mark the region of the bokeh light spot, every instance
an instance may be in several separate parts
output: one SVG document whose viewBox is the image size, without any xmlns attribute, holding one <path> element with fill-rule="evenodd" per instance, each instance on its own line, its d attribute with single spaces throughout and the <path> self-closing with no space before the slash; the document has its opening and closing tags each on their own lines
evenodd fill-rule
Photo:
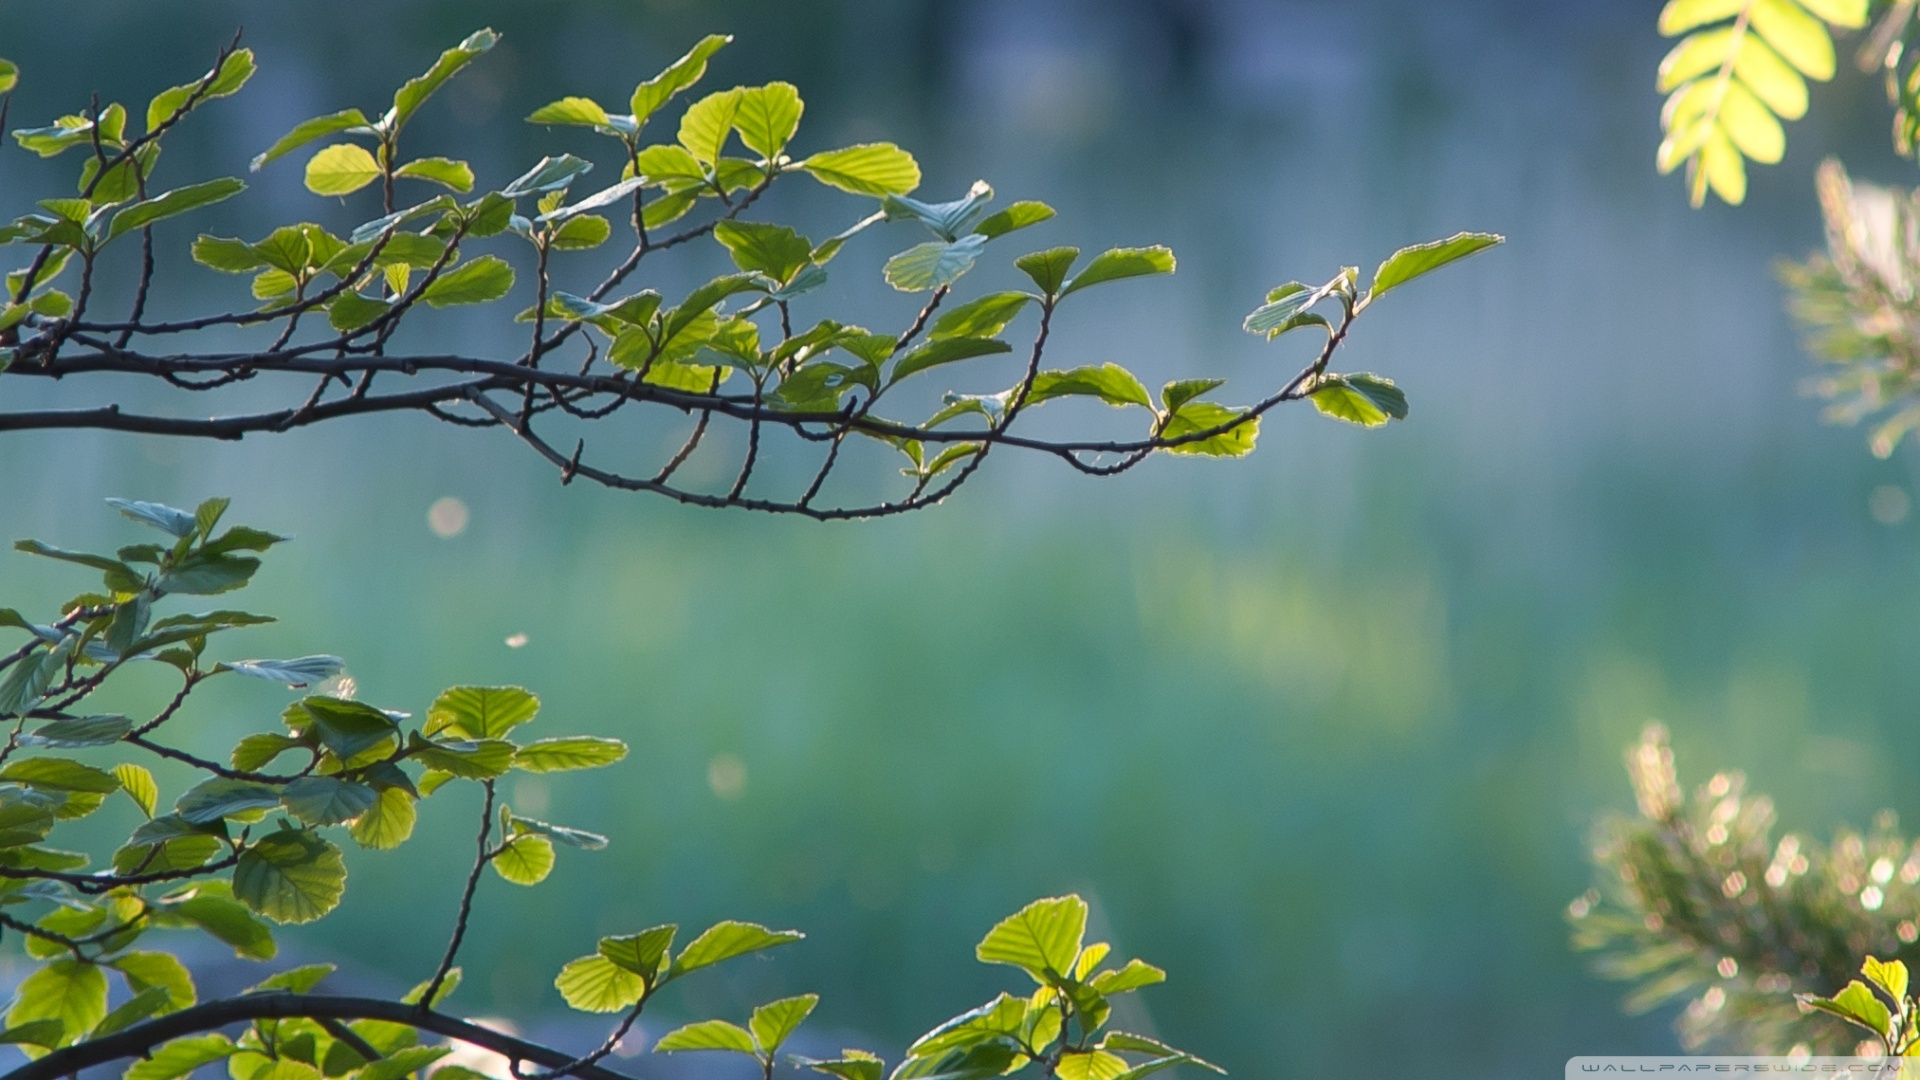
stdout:
<svg viewBox="0 0 1920 1080">
<path fill-rule="evenodd" d="M 436 536 L 447 539 L 457 536 L 467 528 L 470 518 L 469 509 L 463 501 L 450 496 L 438 499 L 428 508 L 427 519 L 429 527 Z"/>
</svg>

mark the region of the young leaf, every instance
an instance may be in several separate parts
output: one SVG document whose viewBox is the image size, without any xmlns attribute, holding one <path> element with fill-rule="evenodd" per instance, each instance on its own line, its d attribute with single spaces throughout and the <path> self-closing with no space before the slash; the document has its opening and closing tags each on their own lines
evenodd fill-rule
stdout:
<svg viewBox="0 0 1920 1080">
<path fill-rule="evenodd" d="M 1166 978 L 1164 970 L 1134 958 L 1120 969 L 1103 971 L 1094 976 L 1090 983 L 1095 990 L 1104 995 L 1117 994 L 1164 982 Z"/>
<path fill-rule="evenodd" d="M 107 745 L 118 741 L 131 730 L 132 724 L 127 717 L 114 715 L 102 715 L 71 718 L 51 721 L 19 736 L 19 745 L 50 748 L 75 748 Z"/>
<path fill-rule="evenodd" d="M 1112 362 L 1097 367 L 1087 366 L 1064 371 L 1044 371 L 1037 373 L 1027 399 L 1029 405 L 1064 396 L 1092 396 L 1116 407 L 1135 405 L 1151 409 L 1152 402 L 1146 389 L 1132 373 Z"/>
<path fill-rule="evenodd" d="M 193 535 L 199 530 L 194 514 L 161 504 L 117 498 L 107 498 L 106 502 L 130 519 L 156 528 L 176 538 L 185 538 Z"/>
<path fill-rule="evenodd" d="M 390 122 L 392 131 L 398 132 L 425 101 L 453 75 L 493 47 L 498 42 L 498 35 L 490 29 L 482 29 L 470 35 L 458 45 L 444 52 L 426 73 L 407 82 L 395 93 Z"/>
<path fill-rule="evenodd" d="M 1370 292 L 1372 297 L 1377 297 L 1398 286 L 1442 266 L 1504 242 L 1504 237 L 1495 234 L 1462 232 L 1444 239 L 1400 249 L 1381 264 L 1374 277 Z"/>
<path fill-rule="evenodd" d="M 628 746 L 621 740 L 587 736 L 575 736 L 539 740 L 518 749 L 515 754 L 514 767 L 531 772 L 551 772 L 601 767 L 622 760 L 628 753 Z"/>
<path fill-rule="evenodd" d="M 952 337 L 929 340 L 901 355 L 888 379 L 889 385 L 899 382 L 919 372 L 938 365 L 988 355 L 1010 352 L 1012 347 L 1001 340 L 961 337 Z"/>
<path fill-rule="evenodd" d="M 714 227 L 714 238 L 727 248 L 735 264 L 743 271 L 764 273 L 778 282 L 787 282 L 799 269 L 811 262 L 813 249 L 810 240 L 787 227 L 772 224 L 723 220 Z"/>
<path fill-rule="evenodd" d="M 400 787 L 389 787 L 379 790 L 376 802 L 353 823 L 349 833 L 360 846 L 375 850 L 390 850 L 398 847 L 410 837 L 414 829 L 417 817 L 414 797 Z"/>
<path fill-rule="evenodd" d="M 422 298 L 429 306 L 440 307 L 490 302 L 505 296 L 514 284 L 515 277 L 512 268 L 498 256 L 484 255 L 444 273 L 424 290 Z"/>
<path fill-rule="evenodd" d="M 641 976 L 616 964 L 605 956 L 594 954 L 571 961 L 562 968 L 554 983 L 568 1005 L 577 1010 L 589 1012 L 614 1012 L 630 1007 L 646 993 L 647 987 Z"/>
<path fill-rule="evenodd" d="M 474 177 L 470 166 L 465 162 L 439 157 L 412 160 L 395 171 L 396 176 L 430 181 L 462 193 L 470 192 L 474 185 Z"/>
<path fill-rule="evenodd" d="M 553 841 L 584 850 L 603 850 L 608 844 L 608 839 L 602 835 L 512 814 L 509 819 L 515 831 L 537 834 Z"/>
<path fill-rule="evenodd" d="M 174 810 L 179 817 L 192 824 L 199 825 L 209 824 L 229 816 L 260 810 L 272 809 L 280 805 L 280 790 L 270 785 L 221 777 L 214 777 L 200 783 L 183 794 L 176 802 Z"/>
<path fill-rule="evenodd" d="M 359 109 L 349 109 L 303 121 L 264 152 L 251 160 L 250 171 L 258 171 L 267 163 L 291 151 L 328 135 L 357 128 L 370 130 L 370 123 Z"/>
<path fill-rule="evenodd" d="M 464 738 L 477 740 L 503 737 L 514 728 L 534 719 L 538 712 L 539 702 L 535 696 L 520 687 L 456 687 L 444 691 L 429 707 L 425 735 L 432 736 L 447 732 Z"/>
<path fill-rule="evenodd" d="M 112 774 L 120 783 L 122 788 L 148 819 L 152 819 L 156 813 L 159 794 L 157 785 L 150 771 L 140 765 L 129 763 L 121 763 L 113 767 Z"/>
<path fill-rule="evenodd" d="M 685 1025 L 662 1036 L 653 1048 L 655 1052 L 667 1053 L 687 1051 L 724 1051 L 756 1056 L 759 1051 L 753 1036 L 746 1030 L 724 1020 L 715 1019 Z"/>
<path fill-rule="evenodd" d="M 636 123 L 643 125 L 650 116 L 674 96 L 695 84 L 704 75 L 709 58 L 732 39 L 730 35 L 708 35 L 695 45 L 690 51 L 659 74 L 637 86 L 630 104 Z"/>
<path fill-rule="evenodd" d="M 1050 297 L 1057 295 L 1080 252 L 1076 247 L 1058 247 L 1028 254 L 1015 259 L 1015 265 L 1033 280 L 1042 293 Z"/>
<path fill-rule="evenodd" d="M 884 267 L 884 279 L 895 289 L 906 292 L 922 292 L 950 284 L 971 269 L 985 245 L 986 238 L 976 235 L 969 235 L 952 242 L 932 241 L 917 245 L 890 258 Z"/>
<path fill-rule="evenodd" d="M 534 885 L 545 879 L 555 865 L 555 853 L 552 842 L 546 836 L 533 833 L 524 833 L 510 839 L 500 847 L 492 862 L 493 867 L 502 878 L 512 883 L 522 885 Z"/>
<path fill-rule="evenodd" d="M 609 116 L 603 107 L 593 100 L 583 97 L 569 96 L 542 107 L 527 117 L 529 123 L 607 127 L 610 122 Z"/>
<path fill-rule="evenodd" d="M 250 913 L 246 907 L 204 884 L 195 888 L 193 895 L 176 903 L 169 904 L 169 910 L 197 925 L 208 934 L 233 948 L 236 956 L 247 959 L 264 961 L 272 959 L 277 954 L 277 947 L 269 927 Z"/>
<path fill-rule="evenodd" d="M 1887 1036 L 1891 1022 L 1891 1015 L 1887 1006 L 1862 982 L 1853 979 L 1841 992 L 1830 999 L 1807 996 L 1799 998 L 1807 1005 L 1833 1014 L 1883 1037 Z M 9 1022 L 14 1022 L 10 1014 Z"/>
<path fill-rule="evenodd" d="M 821 182 L 854 194 L 875 196 L 904 195 L 918 187 L 921 177 L 919 166 L 912 156 L 891 143 L 873 143 L 818 153 L 799 163 L 798 167 L 808 172 Z"/>
<path fill-rule="evenodd" d="M 257 69 L 252 49 L 240 48 L 226 55 L 217 70 L 209 73 L 211 77 L 168 89 L 151 100 L 146 115 L 146 131 L 151 132 L 170 120 L 191 101 L 194 108 L 207 101 L 232 95 L 242 88 Z"/>
<path fill-rule="evenodd" d="M 1087 918 L 1087 904 L 1078 895 L 1036 900 L 995 926 L 976 948 L 976 956 L 984 963 L 998 963 L 1021 967 L 1043 984 L 1065 978 L 1080 951 Z"/>
<path fill-rule="evenodd" d="M 366 785 L 329 776 L 308 776 L 293 781 L 284 788 L 282 801 L 288 811 L 307 824 L 318 826 L 334 825 L 354 819 L 373 807 L 378 797 L 374 789 Z"/>
<path fill-rule="evenodd" d="M 373 156 L 364 149 L 354 144 L 338 143 L 323 149 L 310 159 L 305 171 L 305 185 L 312 193 L 323 196 L 344 196 L 359 190 L 380 177 L 381 171 Z"/>
<path fill-rule="evenodd" d="M 675 960 L 672 969 L 674 977 L 740 956 L 801 940 L 805 935 L 797 931 L 772 931 L 757 924 L 727 920 L 716 924 L 690 942 Z"/>
<path fill-rule="evenodd" d="M 113 216 L 108 228 L 107 239 L 111 240 L 125 233 L 192 210 L 226 200 L 244 190 L 246 184 L 235 178 L 223 178 L 171 190 L 122 209 Z"/>
<path fill-rule="evenodd" d="M 1246 412 L 1211 402 L 1192 401 L 1175 410 L 1160 432 L 1162 438 L 1173 439 L 1225 427 L 1220 433 L 1167 448 L 1167 452 L 1175 454 L 1227 457 L 1245 456 L 1253 451 L 1259 430 L 1259 417 L 1246 417 Z"/>
<path fill-rule="evenodd" d="M 1869 954 L 1863 963 L 1862 973 L 1871 983 L 1884 991 L 1895 1003 L 1902 1002 L 1906 998 L 1909 984 L 1909 973 L 1904 963 L 1898 960 L 1882 961 Z"/>
<path fill-rule="evenodd" d="M 812 1012 L 819 1000 L 818 994 L 806 994 L 774 1001 L 754 1008 L 749 1025 L 754 1039 L 765 1054 L 773 1056 Z"/>
<path fill-rule="evenodd" d="M 744 92 L 742 87 L 710 94 L 688 106 L 679 126 L 678 141 L 701 164 L 711 166 L 718 160 L 730 133 Z"/>
<path fill-rule="evenodd" d="M 278 923 L 306 923 L 320 918 L 337 906 L 345 888 L 346 870 L 338 848 L 311 833 L 292 829 L 282 829 L 259 840 L 242 854 L 233 872 L 232 885 L 235 897 L 258 913 Z"/>
<path fill-rule="evenodd" d="M 10 93 L 18 84 L 18 66 L 10 61 L 0 59 L 0 94 Z"/>
<path fill-rule="evenodd" d="M 57 1021 L 72 1038 L 93 1029 L 106 1016 L 108 990 L 106 978 L 98 966 L 68 958 L 54 960 L 28 975 L 16 988 L 14 1004 L 7 1015 L 7 1026 L 15 1027 L 38 1020 Z"/>
<path fill-rule="evenodd" d="M 804 106 L 795 87 L 787 82 L 775 82 L 749 89 L 742 95 L 733 121 L 743 144 L 769 162 L 779 156 L 796 132 L 802 116 Z"/>
<path fill-rule="evenodd" d="M 219 1034 L 183 1037 L 163 1044 L 143 1060 L 134 1061 L 126 1070 L 123 1080 L 178 1080 L 189 1075 L 201 1067 L 230 1057 L 238 1050 L 229 1038 Z"/>
<path fill-rule="evenodd" d="M 1174 273 L 1176 263 L 1172 251 L 1163 246 L 1112 249 L 1097 256 L 1061 290 L 1060 296 L 1064 297 L 1082 288 L 1110 281 L 1139 276 Z"/>
<path fill-rule="evenodd" d="M 677 928 L 673 923 L 646 929 L 633 935 L 603 937 L 598 944 L 599 954 L 622 968 L 650 979 L 658 971 L 670 948 Z"/>
<path fill-rule="evenodd" d="M 1365 373 L 1353 375 L 1324 375 L 1310 397 L 1317 409 L 1325 415 L 1364 426 L 1378 426 L 1407 415 L 1407 402 L 1403 392 L 1389 380 Z"/>
<path fill-rule="evenodd" d="M 1019 229 L 1044 222 L 1057 215 L 1048 204 L 1036 201 L 1018 201 L 981 220 L 973 230 L 978 234 L 993 239 Z"/>
<path fill-rule="evenodd" d="M 191 976 L 184 964 L 169 952 L 127 952 L 113 958 L 108 963 L 123 974 L 130 990 L 138 993 L 154 987 L 166 992 L 167 999 L 161 1011 L 173 1011 L 191 1006 L 197 1002 L 197 993 Z"/>
<path fill-rule="evenodd" d="M 320 682 L 339 674 L 344 668 L 344 662 L 339 656 L 315 655 L 286 660 L 273 660 L 261 659 L 225 662 L 218 665 L 218 670 L 229 670 L 236 673 L 296 688 L 303 688 Z"/>
<path fill-rule="evenodd" d="M 119 790 L 120 781 L 111 773 L 65 758 L 37 757 L 12 761 L 0 770 L 0 781 L 21 784 L 39 791 L 58 793 L 83 793 L 106 794 Z"/>
</svg>

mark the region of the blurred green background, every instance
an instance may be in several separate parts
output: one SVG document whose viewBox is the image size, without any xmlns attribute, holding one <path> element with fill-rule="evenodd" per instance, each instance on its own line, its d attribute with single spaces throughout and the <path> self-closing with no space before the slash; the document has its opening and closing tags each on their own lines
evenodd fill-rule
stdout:
<svg viewBox="0 0 1920 1080">
<path fill-rule="evenodd" d="M 299 118 L 370 105 L 473 27 L 494 25 L 506 42 L 432 104 L 409 136 L 416 151 L 459 153 L 496 184 L 548 151 L 597 147 L 517 120 L 567 92 L 615 101 L 706 31 L 736 33 L 709 81 L 794 80 L 809 101 L 799 149 L 891 137 L 921 157 L 928 198 L 954 197 L 977 177 L 1062 211 L 1030 245 L 1171 243 L 1182 261 L 1174 279 L 1090 293 L 1056 338 L 1058 364 L 1127 362 L 1148 381 L 1219 372 L 1248 400 L 1286 377 L 1299 358 L 1237 330 L 1265 289 L 1464 228 L 1505 232 L 1510 244 L 1400 293 L 1360 324 L 1344 364 L 1395 376 L 1414 402 L 1409 422 L 1367 433 L 1295 408 L 1272 415 L 1251 460 L 1159 462 L 1105 483 L 1009 455 L 943 508 L 903 520 L 834 526 L 695 511 L 555 480 L 507 439 L 391 417 L 221 446 L 88 434 L 10 436 L 0 477 L 0 527 L 75 547 L 129 542 L 100 497 L 234 498 L 237 519 L 293 534 L 246 601 L 287 621 L 226 645 L 236 656 L 342 652 L 366 700 L 416 711 L 453 682 L 520 682 L 544 697 L 543 728 L 621 735 L 636 752 L 618 769 L 509 786 L 516 807 L 616 837 L 604 854 L 567 853 L 545 887 L 485 886 L 459 1006 L 588 1043 L 594 1028 L 564 1024 L 551 974 L 602 933 L 733 916 L 807 929 L 807 942 L 664 1003 L 669 1018 L 732 1016 L 778 993 L 823 992 L 813 1050 L 862 1043 L 886 1052 L 1014 981 L 970 957 L 991 922 L 1037 895 L 1083 891 L 1102 935 L 1172 972 L 1127 1020 L 1249 1076 L 1302 1076 L 1355 1055 L 1407 1055 L 1436 1077 L 1554 1075 L 1573 1053 L 1673 1051 L 1665 1016 L 1629 1018 L 1565 945 L 1564 903 L 1587 886 L 1586 833 L 1597 813 L 1628 806 L 1620 750 L 1651 717 L 1670 724 L 1685 776 L 1743 767 L 1793 826 L 1818 830 L 1913 804 L 1920 603 L 1913 452 L 1875 461 L 1859 431 L 1821 427 L 1769 264 L 1819 242 L 1811 167 L 1836 151 L 1865 179 L 1911 181 L 1887 149 L 1879 88 L 1855 77 L 1821 88 L 1781 167 L 1757 169 L 1749 206 L 1688 211 L 1680 182 L 1653 175 L 1657 2 L 1162 0 L 86 3 L 0 3 L 0 51 L 23 65 L 15 126 L 192 78 L 239 23 L 262 60 L 254 85 L 181 132 L 162 169 L 175 182 L 232 172 Z M 340 955 L 361 982 L 409 983 L 431 969 L 470 843 L 468 809 L 434 804 L 401 854 L 355 854 L 347 906 L 289 939 L 300 956 Z M 372 214 L 307 197 L 289 161 L 203 227 L 248 236 L 301 217 L 343 225 Z M 878 262 L 914 239 L 896 229 L 843 254 L 825 299 L 885 325 L 911 313 L 879 280 Z M 193 712 L 206 748 L 270 721 L 285 696 L 234 685 Z M 236 281 L 171 263 L 159 299 L 171 315 L 242 301 Z M 85 577 L 9 555 L 0 588 L 19 607 L 69 596 Z M 5 213 L 69 185 L 69 166 L 0 156 Z M 865 212 L 853 199 L 810 191 L 769 201 L 818 236 Z M 438 322 L 435 345 L 504 355 L 494 315 Z M 457 536 L 428 529 L 428 506 L 449 497 L 470 510 Z M 677 289 L 721 260 L 702 250 L 656 281 Z M 77 401 L 81 385 L 12 389 L 19 403 Z M 667 446 L 666 427 L 633 435 L 635 454 Z"/>
</svg>

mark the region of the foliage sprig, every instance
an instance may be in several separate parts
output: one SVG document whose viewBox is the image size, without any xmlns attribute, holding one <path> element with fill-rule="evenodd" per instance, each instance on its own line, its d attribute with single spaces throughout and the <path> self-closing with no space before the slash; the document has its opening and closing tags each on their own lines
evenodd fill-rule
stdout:
<svg viewBox="0 0 1920 1080">
<path fill-rule="evenodd" d="M 1372 427 L 1407 415 L 1405 394 L 1388 378 L 1329 367 L 1357 316 L 1390 287 L 1501 241 L 1475 232 L 1396 252 L 1364 287 L 1352 266 L 1320 285 L 1283 284 L 1248 318 L 1247 329 L 1270 340 L 1303 329 L 1320 341 L 1293 375 L 1248 405 L 1213 401 L 1224 379 L 1172 381 L 1155 394 L 1117 363 L 1050 369 L 1044 362 L 1059 306 L 1086 288 L 1175 270 L 1166 247 L 1114 248 L 1084 260 L 1077 248 L 1054 247 L 1014 258 L 1034 287 L 954 302 L 958 281 L 1011 234 L 1047 222 L 1054 210 L 1031 200 L 992 209 L 993 189 L 982 181 L 951 202 L 916 200 L 922 172 L 910 153 L 884 142 L 794 154 L 805 103 L 787 82 L 721 89 L 687 103 L 670 140 L 649 141 L 664 109 L 697 85 L 728 37 L 710 36 L 635 89 L 625 114 L 585 97 L 566 96 L 530 114 L 533 124 L 586 128 L 617 146 L 619 180 L 580 194 L 595 163 L 567 152 L 542 158 L 509 182 L 487 188 L 466 161 L 405 154 L 401 135 L 429 97 L 494 47 L 499 35 L 481 29 L 399 88 L 378 117 L 353 107 L 305 120 L 252 160 L 256 170 L 322 141 L 304 164 L 307 189 L 324 198 L 379 198 L 379 211 L 340 236 L 313 222 L 290 223 L 253 240 L 201 234 L 191 252 L 204 267 L 251 278 L 252 307 L 177 321 L 148 319 L 156 225 L 235 196 L 246 186 L 235 176 L 150 192 L 164 134 L 208 103 L 241 90 L 256 68 L 252 51 L 231 43 L 202 78 L 154 97 L 136 136 L 121 104 L 98 105 L 14 136 L 20 146 L 46 157 L 81 151 L 78 197 L 50 198 L 0 229 L 0 242 L 31 250 L 29 265 L 8 275 L 0 315 L 0 377 L 140 376 L 162 381 L 186 399 L 263 378 L 307 388 L 269 411 L 141 413 L 116 406 L 0 411 L 0 430 L 83 428 L 230 439 L 378 412 L 417 412 L 457 425 L 506 430 L 552 464 L 561 476 L 698 504 L 840 519 L 879 516 L 927 507 L 960 488 L 999 446 L 1051 455 L 1093 476 L 1125 472 L 1155 453 L 1236 457 L 1253 451 L 1261 417 L 1282 403 L 1306 399 L 1334 418 Z M 848 241 L 891 223 L 918 223 L 930 236 L 885 260 L 884 281 L 923 300 L 906 327 L 878 332 L 831 317 L 803 317 Z M 502 302 L 519 289 L 525 345 L 504 358 L 397 353 L 396 333 L 422 309 Z M 630 405 L 657 405 L 686 417 L 681 441 L 656 469 L 634 471 L 588 457 L 587 431 Z M 800 174 L 868 203 L 824 241 L 748 214 L 775 183 Z M 1128 439 L 1016 434 L 1015 419 L 1048 402 L 1071 397 L 1140 412 L 1141 434 Z M 698 241 L 718 243 L 737 267 L 675 299 L 626 285 L 648 257 Z M 902 490 L 878 501 L 822 495 L 852 436 L 887 446 L 904 458 Z M 142 262 L 131 314 L 104 320 L 93 309 L 95 272 L 110 248 L 138 233 Z M 766 493 L 755 480 L 769 429 L 818 447 L 819 462 L 798 492 Z M 745 451 L 719 484 L 689 485 L 675 479 L 718 421 L 746 428 Z M 556 288 L 555 264 L 610 245 L 617 231 L 631 236 L 587 292 Z M 910 419 L 919 385 L 965 372 L 989 380 L 990 393 L 948 389 L 920 420 Z M 219 328 L 258 334 L 256 348 L 194 352 L 194 335 Z M 1007 331 L 1027 317 L 1032 324 L 1011 371 L 991 360 L 1016 351 Z"/>
</svg>

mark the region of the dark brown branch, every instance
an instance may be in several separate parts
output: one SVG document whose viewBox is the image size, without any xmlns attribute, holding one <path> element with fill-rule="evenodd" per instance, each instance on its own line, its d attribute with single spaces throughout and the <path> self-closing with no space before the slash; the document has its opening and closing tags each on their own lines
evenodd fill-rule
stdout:
<svg viewBox="0 0 1920 1080">
<path fill-rule="evenodd" d="M 372 998 L 267 992 L 208 1002 L 152 1019 L 106 1036 L 56 1050 L 5 1075 L 0 1080 L 56 1080 L 106 1063 L 151 1055 L 152 1050 L 173 1039 L 262 1019 L 375 1020 L 397 1023 L 493 1051 L 511 1059 L 558 1069 L 574 1060 L 566 1053 L 418 1006 Z M 627 1076 L 595 1064 L 578 1066 L 574 1074 L 585 1080 L 632 1080 Z"/>
<path fill-rule="evenodd" d="M 464 888 L 453 932 L 443 958 L 420 998 L 420 1008 L 430 1008 L 440 987 L 453 967 L 470 921 L 473 900 L 481 873 L 493 857 L 489 844 L 493 821 L 495 785 L 492 779 L 484 782 L 484 797 L 477 843 L 477 854 Z"/>
</svg>

